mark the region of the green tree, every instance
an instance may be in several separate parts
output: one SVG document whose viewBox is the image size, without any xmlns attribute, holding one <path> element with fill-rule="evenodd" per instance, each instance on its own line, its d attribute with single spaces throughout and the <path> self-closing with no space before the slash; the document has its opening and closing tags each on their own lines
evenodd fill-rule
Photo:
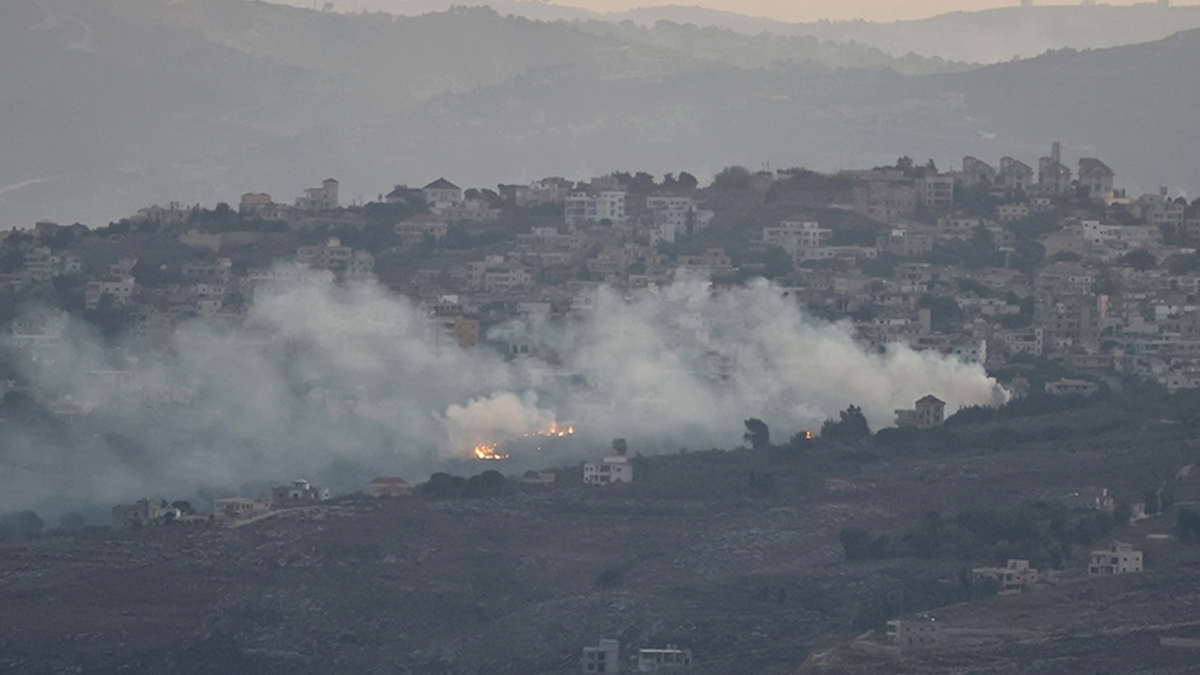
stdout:
<svg viewBox="0 0 1200 675">
<path fill-rule="evenodd" d="M 765 451 L 769 449 L 770 445 L 770 435 L 768 425 L 760 419 L 756 418 L 752 418 L 744 421 L 744 425 L 746 429 L 744 436 L 744 441 L 750 443 L 753 450 L 760 451 Z"/>
<path fill-rule="evenodd" d="M 847 409 L 839 413 L 839 420 L 827 419 L 822 426 L 821 434 L 822 438 L 846 442 L 852 442 L 869 437 L 871 433 L 869 425 L 861 408 L 855 405 L 850 405 Z"/>
<path fill-rule="evenodd" d="M 626 439 L 622 438 L 616 438 L 610 443 L 615 454 L 621 456 L 626 456 L 628 449 Z"/>
<path fill-rule="evenodd" d="M 1184 542 L 1191 543 L 1200 542 L 1200 514 L 1185 508 L 1181 508 L 1177 514 L 1176 527 L 1176 532 L 1179 539 Z"/>
<path fill-rule="evenodd" d="M 712 187 L 719 190 L 744 190 L 749 188 L 752 175 L 749 170 L 741 166 L 732 166 L 724 169 L 715 176 Z"/>
<path fill-rule="evenodd" d="M 1157 258 L 1146 249 L 1137 249 L 1126 254 L 1119 259 L 1118 263 L 1120 266 L 1131 267 L 1138 271 L 1146 271 L 1157 268 L 1158 264 Z"/>
</svg>

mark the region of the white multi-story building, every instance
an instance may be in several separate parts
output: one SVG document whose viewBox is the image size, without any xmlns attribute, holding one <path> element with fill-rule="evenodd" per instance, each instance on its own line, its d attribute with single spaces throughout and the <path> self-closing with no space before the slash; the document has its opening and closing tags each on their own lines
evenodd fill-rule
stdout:
<svg viewBox="0 0 1200 675">
<path fill-rule="evenodd" d="M 1126 543 L 1116 542 L 1106 550 L 1092 551 L 1088 574 L 1097 576 L 1139 572 L 1143 571 L 1143 553 L 1133 549 L 1131 545 Z"/>
<path fill-rule="evenodd" d="M 88 309 L 97 309 L 103 296 L 107 295 L 112 297 L 114 304 L 119 305 L 125 305 L 130 301 L 136 286 L 134 277 L 125 277 L 120 279 L 105 281 L 90 281 L 85 288 L 85 304 Z"/>
<path fill-rule="evenodd" d="M 585 193 L 574 193 L 565 200 L 564 212 L 567 225 L 573 227 L 590 224 L 600 224 L 606 221 L 613 225 L 623 224 L 626 220 L 626 203 L 627 193 L 623 191 L 605 191 L 592 196 Z"/>
<path fill-rule="evenodd" d="M 633 479 L 633 470 L 626 457 L 622 455 L 613 455 L 604 458 L 601 462 L 590 462 L 584 464 L 583 483 L 590 485 L 604 485 L 622 482 L 631 483 Z"/>
<path fill-rule="evenodd" d="M 706 210 L 699 210 L 691 198 L 676 196 L 654 196 L 646 198 L 646 207 L 653 215 L 655 223 L 658 227 L 658 239 L 672 243 L 679 237 L 693 234 L 707 228 L 715 216 L 714 212 Z"/>
</svg>

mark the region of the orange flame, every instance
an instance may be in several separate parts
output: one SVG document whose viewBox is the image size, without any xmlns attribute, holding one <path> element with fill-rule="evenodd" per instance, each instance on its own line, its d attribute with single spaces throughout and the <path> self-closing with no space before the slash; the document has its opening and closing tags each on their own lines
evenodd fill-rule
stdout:
<svg viewBox="0 0 1200 675">
<path fill-rule="evenodd" d="M 566 430 L 561 430 L 556 423 L 551 423 L 548 429 L 525 434 L 526 437 L 554 437 L 561 438 L 575 435 L 575 430 L 573 426 L 569 426 Z"/>
<path fill-rule="evenodd" d="M 805 439 L 808 440 L 812 440 L 814 439 L 814 435 L 812 431 L 806 430 L 805 433 Z"/>
<path fill-rule="evenodd" d="M 476 446 L 474 450 L 475 455 L 479 460 L 498 461 L 509 459 L 509 455 L 505 454 L 501 454 L 497 452 L 497 444 Z"/>
</svg>

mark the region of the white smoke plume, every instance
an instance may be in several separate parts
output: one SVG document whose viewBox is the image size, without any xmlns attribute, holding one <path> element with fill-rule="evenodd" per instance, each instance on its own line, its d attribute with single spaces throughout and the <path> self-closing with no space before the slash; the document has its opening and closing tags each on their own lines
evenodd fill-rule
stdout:
<svg viewBox="0 0 1200 675">
<path fill-rule="evenodd" d="M 641 291 L 626 297 L 606 287 L 579 302 L 568 319 L 503 328 L 527 331 L 534 354 L 511 361 L 487 346 L 465 351 L 438 333 L 419 307 L 370 281 L 343 285 L 312 281 L 278 288 L 257 298 L 244 321 L 234 325 L 200 318 L 179 327 L 166 350 L 107 350 L 81 330 L 28 365 L 34 397 L 42 406 L 73 414 L 43 422 L 12 424 L 0 450 L 1 510 L 68 501 L 113 503 L 146 495 L 187 496 L 208 485 L 235 488 L 247 481 L 309 477 L 341 490 L 362 489 L 374 474 L 402 475 L 416 481 L 436 470 L 476 471 L 483 467 L 455 465 L 470 460 L 474 446 L 510 441 L 557 424 L 574 423 L 581 436 L 569 454 L 515 454 L 505 470 L 535 468 L 551 461 L 574 461 L 603 452 L 612 437 L 625 437 L 638 452 L 694 447 L 732 447 L 740 443 L 744 418 L 761 417 L 781 436 L 814 428 L 852 403 L 862 407 L 874 429 L 889 425 L 894 411 L 929 393 L 948 401 L 948 413 L 964 405 L 1000 403 L 1005 395 L 979 366 L 899 347 L 873 355 L 854 342 L 849 326 L 806 319 L 796 304 L 764 281 L 716 294 L 700 280 L 682 280 L 657 292 Z"/>
</svg>

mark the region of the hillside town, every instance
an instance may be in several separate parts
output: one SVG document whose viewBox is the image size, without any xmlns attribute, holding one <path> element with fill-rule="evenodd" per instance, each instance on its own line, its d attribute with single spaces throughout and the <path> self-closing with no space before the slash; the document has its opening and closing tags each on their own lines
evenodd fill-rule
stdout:
<svg viewBox="0 0 1200 675">
<path fill-rule="evenodd" d="M 263 193 L 245 193 L 236 206 L 151 206 L 103 228 L 39 222 L 33 229 L 7 232 L 0 246 L 1 312 L 11 323 L 10 345 L 31 357 L 63 336 L 69 314 L 81 315 L 106 333 L 152 347 L 165 345 L 180 322 L 203 316 L 237 323 L 262 291 L 307 281 L 348 281 L 372 277 L 420 302 L 430 316 L 433 338 L 468 349 L 494 348 L 517 359 L 538 356 L 537 336 L 518 325 L 569 319 L 587 290 L 606 285 L 623 292 L 654 291 L 681 275 L 707 277 L 715 292 L 761 275 L 819 319 L 851 322 L 860 343 L 881 352 L 896 344 L 942 353 L 996 371 L 1008 364 L 1046 360 L 1063 376 L 1034 384 L 1053 394 L 1093 394 L 1110 375 L 1137 375 L 1174 390 L 1200 387 L 1200 204 L 1160 191 L 1133 197 L 1117 186 L 1115 172 L 1098 158 L 1082 157 L 1070 166 L 1057 143 L 1032 164 L 1007 156 L 994 163 L 969 156 L 952 172 L 902 157 L 895 165 L 826 175 L 800 169 L 754 172 L 731 166 L 705 188 L 691 175 L 612 174 L 582 182 L 553 177 L 526 184 L 465 189 L 442 177 L 416 189 L 400 185 L 367 205 L 342 205 L 334 178 L 284 204 Z M 1018 375 L 1005 384 L 1018 395 L 1032 385 Z M 713 354 L 714 376 L 736 365 Z M 117 372 L 96 375 L 121 381 L 137 375 Z"/>
</svg>

